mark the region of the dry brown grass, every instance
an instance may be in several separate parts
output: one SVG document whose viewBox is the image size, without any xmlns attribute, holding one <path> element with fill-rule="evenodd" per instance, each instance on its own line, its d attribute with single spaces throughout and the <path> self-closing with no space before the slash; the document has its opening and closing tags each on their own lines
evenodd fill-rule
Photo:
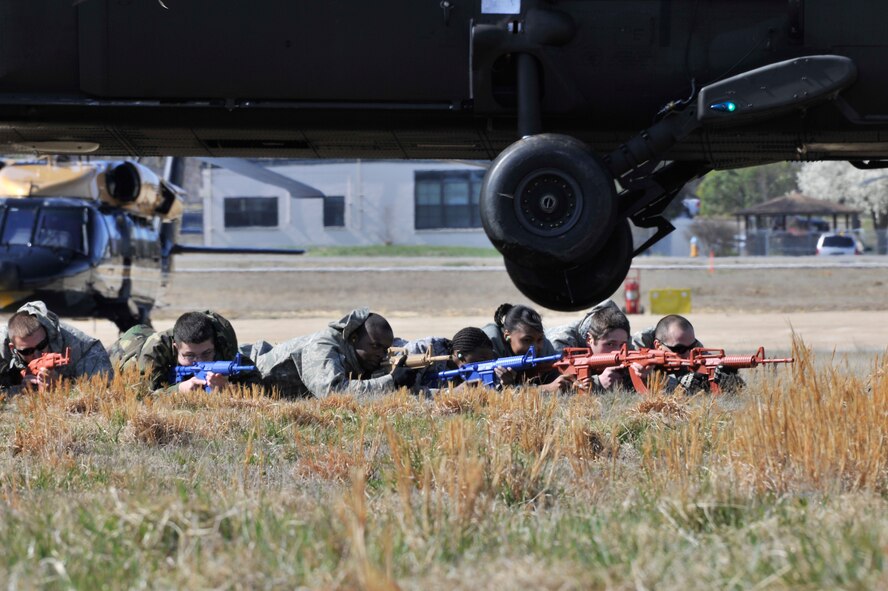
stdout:
<svg viewBox="0 0 888 591">
<path fill-rule="evenodd" d="M 687 415 L 687 406 L 679 399 L 659 395 L 657 396 L 644 398 L 635 408 L 635 412 L 641 415 L 652 414 L 656 414 L 665 419 L 675 418 L 676 419 L 684 419 Z"/>
<path fill-rule="evenodd" d="M 313 406 L 302 403 L 292 403 L 281 406 L 273 415 L 274 417 L 283 420 L 292 425 L 303 427 L 310 426 L 328 425 L 333 424 L 336 418 L 323 414 Z"/>
<path fill-rule="evenodd" d="M 334 394 L 325 397 L 319 400 L 319 408 L 322 410 L 347 411 L 356 414 L 360 413 L 362 406 L 352 396 L 341 394 Z"/>
<path fill-rule="evenodd" d="M 434 403 L 436 411 L 440 414 L 444 415 L 466 413 L 476 413 L 486 406 L 487 400 L 488 389 L 477 385 L 471 385 L 467 384 L 458 388 L 449 387 L 438 392 L 434 397 Z"/>
<path fill-rule="evenodd" d="M 382 440 L 382 433 L 376 433 L 372 439 L 368 436 L 366 420 L 359 423 L 357 434 L 350 437 L 345 436 L 341 422 L 335 423 L 339 430 L 341 441 L 351 440 L 340 447 L 322 442 L 314 442 L 307 436 L 294 429 L 292 436 L 297 460 L 293 473 L 300 478 L 340 482 L 344 482 L 355 474 L 363 474 L 366 479 L 374 467 Z"/>
<path fill-rule="evenodd" d="M 367 410 L 380 416 L 404 415 L 417 412 L 424 413 L 425 408 L 422 402 L 405 388 L 401 388 L 389 395 L 375 400 L 367 405 Z"/>
<path fill-rule="evenodd" d="M 63 524 L 53 515 L 55 531 L 85 531 L 83 549 L 112 534 L 126 551 L 97 547 L 95 557 L 114 554 L 118 573 L 126 561 L 164 565 L 149 577 L 160 587 L 219 587 L 236 578 L 251 587 L 296 586 L 343 589 L 444 588 L 473 573 L 461 587 L 513 587 L 520 581 L 546 588 L 670 588 L 713 588 L 734 579 L 739 587 L 811 588 L 853 586 L 876 561 L 859 548 L 885 548 L 885 534 L 858 531 L 871 508 L 882 509 L 888 484 L 888 380 L 880 358 L 870 379 L 831 364 L 816 364 L 810 353 L 800 349 L 793 369 L 764 374 L 760 383 L 731 398 L 706 396 L 552 396 L 531 388 L 491 391 L 475 387 L 446 390 L 429 402 L 402 391 L 364 405 L 347 396 L 291 401 L 259 397 L 249 390 L 210 394 L 150 396 L 119 376 L 109 383 L 79 382 L 71 388 L 20 397 L 5 407 L 10 453 L 0 465 L 0 497 L 16 508 L 3 517 L 14 520 L 36 489 L 64 499 L 69 489 L 99 499 L 114 486 L 112 510 L 93 521 L 94 506 Z M 35 529 L 9 534 L 3 540 L 38 539 L 43 556 L 59 555 L 66 569 L 77 562 Z M 848 512 L 818 520 L 828 498 L 852 499 Z M 491 565 L 523 564 L 527 572 L 491 574 Z M 838 547 L 821 523 L 832 523 L 848 548 Z M 29 561 L 27 548 L 10 549 L 10 563 Z M 91 587 L 87 575 L 67 587 Z M 840 565 L 857 560 L 857 572 Z M 139 586 L 135 577 L 120 586 Z"/>
<path fill-rule="evenodd" d="M 357 458 L 350 452 L 332 448 L 313 447 L 313 448 L 303 449 L 303 454 L 299 459 L 293 473 L 303 479 L 311 480 L 316 479 L 325 481 L 346 482 L 352 471 L 364 467 L 364 462 L 361 458 Z"/>
<path fill-rule="evenodd" d="M 158 445 L 183 444 L 189 442 L 197 432 L 194 416 L 189 414 L 178 414 L 162 413 L 155 411 L 147 410 L 137 414 L 130 422 L 133 437 L 140 442 L 150 445 Z"/>
<path fill-rule="evenodd" d="M 10 450 L 13 455 L 24 454 L 35 456 L 62 456 L 74 453 L 78 450 L 77 441 L 70 423 L 65 420 L 63 416 L 45 413 L 15 427 L 10 445 Z"/>
<path fill-rule="evenodd" d="M 75 433 L 75 424 L 71 422 L 68 416 L 71 403 L 68 392 L 91 389 L 102 393 L 107 385 L 106 380 L 100 377 L 80 379 L 73 383 L 63 381 L 41 392 L 36 390 L 27 390 L 15 397 L 14 402 L 18 415 L 18 421 L 13 431 L 10 448 L 13 455 L 24 454 L 35 456 L 58 457 L 82 451 L 83 447 Z M 99 394 L 87 397 L 83 396 L 79 398 L 84 408 L 99 409 Z"/>
<path fill-rule="evenodd" d="M 359 470 L 354 470 L 351 475 L 351 485 L 344 495 L 339 513 L 344 524 L 349 538 L 349 544 L 347 548 L 347 563 L 350 571 L 344 588 L 356 588 L 367 591 L 396 591 L 400 589 L 392 576 L 391 546 L 388 545 L 386 553 L 388 557 L 386 561 L 387 567 L 384 573 L 370 559 L 366 540 L 368 523 L 368 514 L 366 486 L 366 474 Z"/>
<path fill-rule="evenodd" d="M 815 369 L 813 352 L 796 342 L 793 354 L 796 360 L 791 379 L 765 381 L 759 394 L 754 392 L 750 406 L 735 417 L 731 438 L 724 453 L 729 454 L 739 474 L 744 475 L 755 489 L 782 493 L 795 487 L 812 487 L 819 490 L 847 491 L 870 488 L 880 492 L 888 491 L 888 379 L 881 370 L 887 359 L 879 357 L 870 382 L 833 366 L 820 370 Z"/>
</svg>

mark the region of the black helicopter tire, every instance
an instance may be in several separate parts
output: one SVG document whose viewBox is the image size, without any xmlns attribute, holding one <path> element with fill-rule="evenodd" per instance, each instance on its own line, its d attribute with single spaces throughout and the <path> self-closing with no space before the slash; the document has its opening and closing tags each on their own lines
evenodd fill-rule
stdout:
<svg viewBox="0 0 888 591">
<path fill-rule="evenodd" d="M 560 269 L 540 267 L 532 269 L 514 262 L 508 258 L 504 258 L 507 272 L 515 285 L 524 295 L 543 307 L 561 311 L 575 311 L 587 309 L 610 297 L 620 286 L 627 274 L 632 262 L 633 244 L 631 230 L 628 223 L 625 219 L 617 224 L 613 234 L 606 244 L 593 259 L 566 269 Z"/>
<path fill-rule="evenodd" d="M 590 259 L 607 242 L 614 228 L 617 212 L 614 179 L 600 158 L 584 143 L 570 136 L 555 134 L 541 134 L 519 140 L 508 147 L 494 160 L 483 181 L 480 198 L 481 223 L 493 245 L 507 258 L 529 267 L 567 268 Z"/>
</svg>

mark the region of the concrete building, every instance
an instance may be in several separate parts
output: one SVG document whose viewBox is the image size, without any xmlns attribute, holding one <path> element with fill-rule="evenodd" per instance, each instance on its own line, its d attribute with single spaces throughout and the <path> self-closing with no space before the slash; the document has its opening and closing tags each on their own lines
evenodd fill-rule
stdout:
<svg viewBox="0 0 888 591">
<path fill-rule="evenodd" d="M 491 245 L 481 227 L 478 200 L 486 163 L 425 161 L 364 161 L 360 160 L 318 161 L 261 160 L 247 163 L 260 166 L 272 174 L 255 174 L 214 166 L 204 168 L 202 188 L 204 244 L 210 246 L 232 246 L 301 247 L 309 246 L 389 244 L 486 247 Z M 287 186 L 290 179 L 317 189 L 321 194 L 311 198 L 298 198 L 300 191 Z"/>
</svg>

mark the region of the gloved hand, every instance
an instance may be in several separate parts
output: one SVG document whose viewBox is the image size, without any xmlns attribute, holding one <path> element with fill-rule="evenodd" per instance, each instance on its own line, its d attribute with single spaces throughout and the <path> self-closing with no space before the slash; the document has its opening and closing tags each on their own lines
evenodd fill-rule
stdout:
<svg viewBox="0 0 888 591">
<path fill-rule="evenodd" d="M 396 387 L 413 386 L 416 378 L 416 371 L 406 367 L 407 356 L 401 356 L 396 365 L 392 368 L 391 375 Z"/>
<path fill-rule="evenodd" d="M 723 392 L 734 392 L 744 387 L 745 383 L 739 374 L 739 370 L 736 368 L 731 368 L 720 366 L 715 369 L 714 380 L 715 382 Z"/>
<path fill-rule="evenodd" d="M 679 379 L 679 383 L 689 394 L 694 393 L 700 390 L 708 390 L 708 380 L 706 375 L 694 372 L 690 372 L 681 376 Z"/>
</svg>

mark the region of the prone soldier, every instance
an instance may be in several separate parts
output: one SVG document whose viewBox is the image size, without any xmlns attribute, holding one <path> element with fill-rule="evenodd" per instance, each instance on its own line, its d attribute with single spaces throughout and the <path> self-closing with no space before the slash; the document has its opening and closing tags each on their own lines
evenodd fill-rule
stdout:
<svg viewBox="0 0 888 591">
<path fill-rule="evenodd" d="M 493 360 L 497 358 L 490 339 L 479 327 L 467 327 L 460 330 L 450 339 L 439 337 L 428 337 L 411 341 L 401 341 L 398 346 L 410 356 L 421 356 L 434 361 L 429 363 L 424 363 L 422 367 L 417 369 L 414 391 L 426 393 L 440 386 L 439 373 L 460 368 L 463 364 Z M 511 385 L 514 380 L 514 372 L 501 371 L 497 374 L 504 376 L 506 385 Z"/>
<path fill-rule="evenodd" d="M 668 315 L 660 319 L 656 326 L 634 334 L 632 338 L 633 348 L 654 348 L 672 352 L 685 359 L 689 358 L 691 350 L 705 347 L 696 337 L 693 325 L 681 315 Z M 709 385 L 705 377 L 698 373 L 684 371 L 667 376 L 666 390 L 671 391 L 680 385 L 689 393 L 709 389 Z M 742 388 L 744 383 L 736 368 L 718 368 L 715 377 L 715 381 L 723 391 L 730 392 Z"/>
<path fill-rule="evenodd" d="M 634 334 L 632 338 L 632 344 L 634 349 L 646 348 L 651 349 L 656 348 L 673 352 L 687 359 L 691 349 L 704 347 L 696 338 L 693 325 L 685 318 L 679 315 L 667 315 L 659 320 L 657 325 Z"/>
<path fill-rule="evenodd" d="M 446 338 L 429 336 L 424 338 L 408 341 L 396 337 L 393 341 L 394 345 L 390 348 L 388 356 L 382 363 L 379 370 L 372 377 L 378 377 L 395 370 L 402 357 L 406 357 L 405 367 L 415 370 L 415 381 L 411 388 L 416 392 L 424 391 L 435 386 L 437 373 L 446 368 L 452 352 L 452 345 L 451 340 Z"/>
<path fill-rule="evenodd" d="M 406 357 L 388 373 L 377 377 L 371 377 L 382 366 L 394 338 L 391 327 L 386 319 L 366 308 L 360 308 L 352 311 L 339 321 L 330 323 L 326 329 L 313 334 L 295 338 L 270 348 L 253 346 L 253 350 L 264 351 L 256 358 L 256 364 L 262 375 L 262 383 L 266 388 L 276 390 L 284 397 L 324 397 L 337 393 L 348 393 L 359 399 L 370 399 L 378 397 L 400 387 L 412 387 L 415 381 L 415 372 L 405 367 Z"/>
<path fill-rule="evenodd" d="M 630 332 L 630 324 L 627 316 L 611 301 L 607 301 L 604 305 L 598 306 L 591 311 L 584 320 L 586 329 L 585 336 L 586 344 L 593 355 L 617 352 L 628 345 Z M 599 374 L 591 376 L 586 380 L 579 380 L 578 385 L 584 390 L 598 393 L 616 388 L 631 390 L 633 386 L 627 368 L 617 366 L 607 368 Z"/>
<path fill-rule="evenodd" d="M 499 306 L 494 314 L 494 323 L 487 324 L 482 329 L 487 335 L 493 345 L 497 358 L 525 355 L 532 346 L 537 356 L 550 356 L 557 353 L 551 342 L 546 338 L 541 317 L 534 309 L 523 305 L 513 305 L 505 303 Z M 541 390 L 555 392 L 571 389 L 573 377 L 550 371 L 540 376 L 534 376 L 533 380 L 543 384 Z M 521 375 L 516 381 L 526 380 L 529 376 Z"/>
<path fill-rule="evenodd" d="M 233 360 L 238 353 L 236 333 L 228 320 L 213 311 L 193 311 L 184 314 L 178 318 L 173 328 L 162 332 L 157 332 L 145 325 L 137 325 L 125 332 L 109 349 L 112 360 L 123 368 L 137 367 L 143 376 L 147 375 L 151 389 L 156 392 L 183 393 L 204 389 L 208 386 L 212 389 L 225 388 L 229 383 L 246 384 L 258 382 L 258 374 L 254 372 L 230 377 L 219 374 L 209 373 L 205 379 L 195 376 L 174 384 L 173 374 L 176 367 L 191 365 L 196 362 Z M 252 364 L 248 358 L 242 361 L 247 365 Z"/>
<path fill-rule="evenodd" d="M 572 323 L 551 328 L 545 330 L 545 338 L 550 341 L 556 351 L 561 351 L 566 348 L 581 348 L 587 346 L 588 334 L 594 318 L 598 314 L 610 309 L 621 311 L 616 303 L 611 300 L 605 300 L 588 311 L 585 316 L 579 320 Z"/>
<path fill-rule="evenodd" d="M 42 300 L 25 303 L 9 320 L 7 326 L 0 329 L 4 345 L 0 351 L 0 387 L 15 390 L 22 385 L 34 387 L 41 391 L 60 379 L 101 374 L 112 375 L 112 367 L 108 356 L 100 341 L 61 321 L 56 314 L 48 310 Z M 44 354 L 68 354 L 67 363 L 42 368 L 35 374 L 29 373 L 27 366 Z"/>
</svg>

